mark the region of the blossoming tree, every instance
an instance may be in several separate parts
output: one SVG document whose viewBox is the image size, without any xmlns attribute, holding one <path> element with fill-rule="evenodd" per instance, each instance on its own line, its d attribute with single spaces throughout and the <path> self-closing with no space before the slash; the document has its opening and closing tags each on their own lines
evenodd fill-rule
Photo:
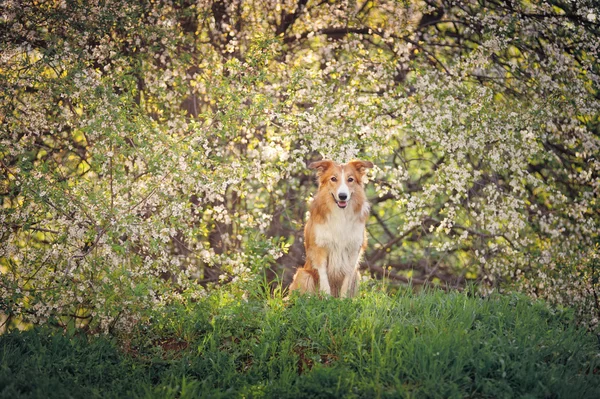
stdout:
<svg viewBox="0 0 600 399">
<path fill-rule="evenodd" d="M 146 309 L 184 298 L 200 298 L 211 284 L 224 284 L 241 295 L 248 279 L 268 268 L 271 277 L 302 263 L 302 226 L 314 183 L 305 166 L 308 161 L 326 156 L 342 162 L 360 156 L 377 164 L 367 189 L 373 206 L 369 223 L 370 245 L 362 266 L 373 275 L 418 283 L 430 281 L 456 287 L 474 279 L 485 290 L 509 287 L 562 304 L 575 305 L 594 327 L 600 313 L 598 243 L 599 218 L 599 65 L 600 25 L 594 1 L 485 1 L 481 0 L 329 1 L 230 0 L 226 1 L 22 1 L 4 1 L 0 7 L 0 193 L 2 200 L 0 239 L 0 309 L 6 326 L 15 318 L 33 322 L 76 323 L 95 329 L 128 328 L 143 316 Z"/>
</svg>

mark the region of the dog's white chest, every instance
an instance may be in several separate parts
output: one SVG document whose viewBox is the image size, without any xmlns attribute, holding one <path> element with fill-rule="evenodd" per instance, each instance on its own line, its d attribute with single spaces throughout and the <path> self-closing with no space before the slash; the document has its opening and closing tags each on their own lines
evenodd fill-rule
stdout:
<svg viewBox="0 0 600 399">
<path fill-rule="evenodd" d="M 315 225 L 315 239 L 317 246 L 328 249 L 328 263 L 327 268 L 328 274 L 339 275 L 344 275 L 350 273 L 356 268 L 364 238 L 364 224 L 352 213 L 347 210 L 335 209 L 329 216 L 328 220 L 324 223 Z"/>
</svg>

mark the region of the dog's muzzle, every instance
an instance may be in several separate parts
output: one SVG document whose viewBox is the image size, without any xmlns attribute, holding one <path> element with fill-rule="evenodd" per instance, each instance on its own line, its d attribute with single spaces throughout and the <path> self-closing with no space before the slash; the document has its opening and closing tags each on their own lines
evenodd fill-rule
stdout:
<svg viewBox="0 0 600 399">
<path fill-rule="evenodd" d="M 348 195 L 346 194 L 340 194 L 339 196 L 339 200 L 332 192 L 332 196 L 334 200 L 339 208 L 343 209 L 347 207 L 348 203 L 347 198 L 348 200 Z"/>
</svg>

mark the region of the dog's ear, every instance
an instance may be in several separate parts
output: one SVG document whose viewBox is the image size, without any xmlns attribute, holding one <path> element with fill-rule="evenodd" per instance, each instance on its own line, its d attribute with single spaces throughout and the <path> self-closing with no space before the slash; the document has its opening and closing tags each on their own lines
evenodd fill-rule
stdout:
<svg viewBox="0 0 600 399">
<path fill-rule="evenodd" d="M 373 163 L 369 161 L 353 160 L 348 163 L 348 164 L 354 168 L 360 175 L 364 175 L 366 173 L 366 169 L 369 168 L 373 168 Z"/>
<path fill-rule="evenodd" d="M 323 160 L 310 163 L 308 166 L 309 169 L 316 169 L 317 171 L 317 176 L 321 176 L 324 172 L 332 166 L 334 165 L 334 162 L 326 159 L 327 160 Z"/>
</svg>

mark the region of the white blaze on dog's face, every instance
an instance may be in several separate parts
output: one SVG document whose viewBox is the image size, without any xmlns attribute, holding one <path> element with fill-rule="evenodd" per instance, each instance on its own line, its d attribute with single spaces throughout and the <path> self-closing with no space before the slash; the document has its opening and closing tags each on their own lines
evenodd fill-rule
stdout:
<svg viewBox="0 0 600 399">
<path fill-rule="evenodd" d="M 360 161 L 356 160 L 341 165 L 329 160 L 315 162 L 310 164 L 309 168 L 317 169 L 317 175 L 319 179 L 319 189 L 328 191 L 339 208 L 343 209 L 347 207 L 357 189 L 362 191 L 362 179 L 365 174 L 365 169 L 374 166 L 371 162 Z"/>
<path fill-rule="evenodd" d="M 351 175 L 346 179 L 346 174 L 344 169 L 342 167 L 341 174 L 341 178 L 339 179 L 339 183 L 336 194 L 334 196 L 339 207 L 344 209 L 347 205 L 347 201 L 349 201 L 352 194 L 349 188 L 348 184 L 352 184 L 355 180 Z"/>
</svg>

